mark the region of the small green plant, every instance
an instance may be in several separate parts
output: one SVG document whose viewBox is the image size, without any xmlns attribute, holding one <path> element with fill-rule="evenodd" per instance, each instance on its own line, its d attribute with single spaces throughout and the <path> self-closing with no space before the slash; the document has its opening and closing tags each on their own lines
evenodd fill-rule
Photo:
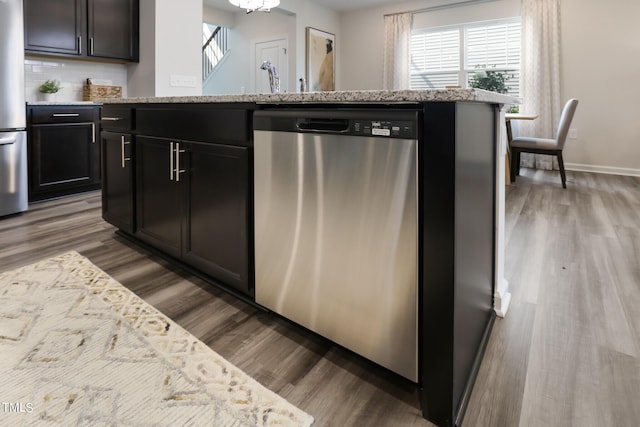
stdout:
<svg viewBox="0 0 640 427">
<path fill-rule="evenodd" d="M 485 71 L 478 71 L 471 76 L 469 82 L 469 86 L 473 88 L 477 88 L 504 94 L 508 94 L 508 90 L 506 83 L 509 79 L 515 77 L 504 72 L 487 70 Z M 519 105 L 511 105 L 506 112 L 510 113 L 519 113 Z M 477 67 L 481 69 L 485 67 Z"/>
<path fill-rule="evenodd" d="M 38 90 L 42 93 L 56 93 L 61 89 L 60 84 L 58 81 L 54 80 L 48 80 L 41 84 Z"/>
<path fill-rule="evenodd" d="M 475 88 L 482 89 L 499 93 L 505 94 L 509 91 L 505 83 L 514 75 L 510 75 L 505 72 L 487 70 L 485 71 L 479 71 L 473 74 L 470 79 L 469 82 L 470 87 Z"/>
</svg>

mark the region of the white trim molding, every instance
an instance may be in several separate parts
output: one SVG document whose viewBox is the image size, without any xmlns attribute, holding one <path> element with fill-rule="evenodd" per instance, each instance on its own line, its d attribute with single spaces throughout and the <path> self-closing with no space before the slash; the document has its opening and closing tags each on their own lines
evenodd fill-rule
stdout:
<svg viewBox="0 0 640 427">
<path fill-rule="evenodd" d="M 499 119 L 497 123 L 496 135 L 498 139 L 496 142 L 497 155 L 496 170 L 496 198 L 495 219 L 496 223 L 495 232 L 495 245 L 494 304 L 494 310 L 499 317 L 504 317 L 508 309 L 511 298 L 509 291 L 509 283 L 505 278 L 505 218 L 506 184 L 506 164 L 507 144 L 505 110 L 502 104 Z"/>
<path fill-rule="evenodd" d="M 626 168 L 615 167 L 596 165 L 590 165 L 574 163 L 565 163 L 565 169 L 572 171 L 585 172 L 600 173 L 605 174 L 620 175 L 640 177 L 640 169 Z"/>
<path fill-rule="evenodd" d="M 511 299 L 511 294 L 509 291 L 509 282 L 505 279 L 503 279 L 497 283 L 499 283 L 498 287 L 494 293 L 494 310 L 499 317 L 504 318 L 509 307 Z"/>
</svg>

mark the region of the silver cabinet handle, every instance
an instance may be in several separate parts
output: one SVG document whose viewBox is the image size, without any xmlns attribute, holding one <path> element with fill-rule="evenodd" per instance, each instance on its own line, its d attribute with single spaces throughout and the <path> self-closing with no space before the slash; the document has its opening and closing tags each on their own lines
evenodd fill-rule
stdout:
<svg viewBox="0 0 640 427">
<path fill-rule="evenodd" d="M 90 52 L 89 54 L 92 55 L 94 54 L 94 39 L 95 38 L 91 37 L 89 38 Z"/>
<path fill-rule="evenodd" d="M 92 143 L 94 143 L 95 145 L 96 139 L 96 134 L 95 123 L 91 123 L 92 129 Z"/>
<path fill-rule="evenodd" d="M 183 153 L 187 151 L 183 149 L 180 149 L 180 144 L 176 142 L 176 169 L 175 167 L 176 175 L 176 182 L 180 182 L 180 174 L 184 173 L 187 170 L 181 169 L 180 168 L 180 153 Z"/>
<path fill-rule="evenodd" d="M 77 37 L 78 45 L 79 55 L 82 55 L 82 37 L 80 36 Z"/>
<path fill-rule="evenodd" d="M 103 116 L 102 121 L 119 121 L 124 119 L 121 117 L 104 117 Z"/>
<path fill-rule="evenodd" d="M 52 117 L 56 118 L 61 117 L 78 117 L 81 115 L 78 113 L 56 113 L 52 114 Z"/>
<path fill-rule="evenodd" d="M 174 179 L 174 174 L 175 170 L 174 165 L 174 142 L 171 142 L 170 145 L 170 180 L 173 181 Z"/>
<path fill-rule="evenodd" d="M 125 169 L 126 164 L 125 163 L 126 161 L 130 161 L 132 159 L 129 157 L 125 157 L 125 145 L 131 144 L 130 143 L 130 141 L 125 141 L 125 137 L 123 134 L 121 137 L 121 167 Z"/>
</svg>

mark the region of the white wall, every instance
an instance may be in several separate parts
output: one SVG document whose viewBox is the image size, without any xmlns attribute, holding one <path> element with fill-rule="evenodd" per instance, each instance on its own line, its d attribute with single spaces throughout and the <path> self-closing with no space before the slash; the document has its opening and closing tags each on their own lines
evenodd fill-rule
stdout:
<svg viewBox="0 0 640 427">
<path fill-rule="evenodd" d="M 212 24 L 222 25 L 228 27 L 234 27 L 236 20 L 236 13 L 231 12 L 219 9 L 205 4 L 203 7 L 203 21 Z"/>
<path fill-rule="evenodd" d="M 413 14 L 413 29 L 421 28 L 454 25 L 458 25 L 462 23 L 485 21 L 505 18 L 509 18 L 520 15 L 520 0 L 498 0 L 457 7 L 446 7 L 429 11 L 420 12 Z"/>
<path fill-rule="evenodd" d="M 299 78 L 306 78 L 306 28 L 311 27 L 334 34 L 335 38 L 334 55 L 339 55 L 342 50 L 341 42 L 343 44 L 342 28 L 340 16 L 337 12 L 316 4 L 311 0 L 281 0 L 280 8 L 291 12 L 296 15 L 296 37 L 295 48 L 292 44 L 290 49 L 295 49 L 295 70 L 293 74 L 296 83 Z M 336 66 L 336 90 L 342 90 L 340 76 L 341 74 L 338 69 L 339 63 Z"/>
<path fill-rule="evenodd" d="M 424 9 L 454 3 L 460 0 L 423 0 L 381 5 L 380 6 L 341 14 L 342 48 L 338 55 L 339 75 L 342 90 L 370 90 L 383 88 L 383 56 L 384 34 L 384 15 L 389 14 L 423 10 Z M 495 0 L 497 1 L 473 5 L 447 8 L 425 13 L 415 14 L 413 21 L 415 27 L 451 25 L 457 23 L 502 18 L 512 16 L 519 13 L 519 0 Z"/>
<path fill-rule="evenodd" d="M 638 20 L 640 16 L 640 3 L 636 0 L 617 0 L 613 2 L 601 2 L 577 0 L 562 0 L 561 5 L 562 38 L 561 53 L 561 80 L 563 100 L 574 97 L 580 100 L 574 120 L 571 127 L 578 130 L 578 139 L 566 141 L 564 157 L 566 167 L 617 173 L 640 175 L 640 122 L 638 118 L 640 91 L 638 80 L 640 73 L 640 26 Z"/>
<path fill-rule="evenodd" d="M 140 63 L 129 65 L 129 75 L 128 84 L 129 96 L 133 97 L 146 96 L 154 96 L 156 88 L 156 0 L 140 0 Z"/>
<path fill-rule="evenodd" d="M 128 69 L 128 88 L 129 96 L 136 97 L 155 96 L 155 70 L 156 66 L 155 61 L 155 34 L 156 30 L 155 7 L 155 0 L 140 0 L 140 8 L 139 55 L 139 63 L 130 65 Z"/>
<path fill-rule="evenodd" d="M 229 57 L 216 73 L 203 92 L 220 94 L 239 93 L 242 87 L 247 92 L 255 92 L 254 42 L 272 39 L 284 35 L 288 38 L 289 67 L 288 72 L 288 91 L 293 92 L 298 90 L 298 78 L 306 78 L 305 49 L 306 27 L 313 27 L 336 35 L 336 55 L 340 52 L 341 35 L 339 13 L 316 4 L 311 0 L 282 0 L 278 10 L 267 13 L 256 12 L 248 15 L 242 11 L 237 12 L 234 19 L 229 19 L 228 13 L 209 6 L 204 6 L 204 15 L 207 22 L 221 23 L 231 27 L 230 42 L 231 53 Z M 340 89 L 340 74 L 336 66 L 336 88 Z M 224 24 L 224 20 L 233 24 Z"/>
<path fill-rule="evenodd" d="M 578 130 L 578 138 L 567 142 L 564 155 L 565 165 L 569 168 L 614 173 L 640 175 L 640 122 L 637 118 L 637 101 L 640 97 L 640 86 L 636 83 L 640 72 L 640 27 L 637 21 L 640 11 L 640 3 L 636 0 L 619 0 L 615 2 L 600 2 L 577 0 L 561 0 L 561 97 L 563 101 L 573 97 L 581 100 L 571 127 Z M 414 11 L 436 5 L 437 1 L 424 0 L 399 3 L 345 13 L 340 16 L 342 39 L 337 67 L 342 90 L 382 89 L 384 14 Z M 452 24 L 456 21 L 476 21 L 497 18 L 505 10 L 513 10 L 513 0 L 498 0 L 471 6 L 457 7 L 419 15 L 414 18 L 414 23 L 422 27 L 431 21 L 435 26 Z"/>
<path fill-rule="evenodd" d="M 217 70 L 203 90 L 203 94 L 237 94 L 243 90 L 247 93 L 255 93 L 255 73 L 262 71 L 257 69 L 254 63 L 255 51 L 254 46 L 256 42 L 284 38 L 288 39 L 288 45 L 289 66 L 287 75 L 289 76 L 287 84 L 291 92 L 295 87 L 293 81 L 295 70 L 295 52 L 296 32 L 296 21 L 295 16 L 275 12 L 267 13 L 255 13 L 247 14 L 243 12 L 235 13 L 229 37 L 229 49 L 228 56 Z M 219 17 L 210 7 L 205 7 L 207 17 L 214 20 Z"/>
<path fill-rule="evenodd" d="M 129 89 L 132 96 L 196 96 L 202 94 L 202 80 L 201 57 L 203 11 L 202 0 L 182 0 L 178 2 L 170 0 L 142 0 L 140 7 L 141 12 L 140 31 L 140 64 L 130 65 L 129 80 Z M 195 87 L 180 87 L 171 85 L 171 79 L 173 75 L 192 77 L 195 83 Z"/>
</svg>

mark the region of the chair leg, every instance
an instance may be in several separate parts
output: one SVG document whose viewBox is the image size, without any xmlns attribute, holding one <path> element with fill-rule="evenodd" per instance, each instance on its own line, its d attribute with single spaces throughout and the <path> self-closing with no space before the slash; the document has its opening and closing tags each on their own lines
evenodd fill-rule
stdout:
<svg viewBox="0 0 640 427">
<path fill-rule="evenodd" d="M 519 177 L 520 173 L 521 155 L 521 151 L 519 150 L 517 151 L 516 160 L 516 173 Z"/>
<path fill-rule="evenodd" d="M 563 188 L 566 189 L 566 176 L 565 171 L 562 154 L 562 151 L 561 151 L 557 153 L 557 157 L 559 166 L 562 183 Z"/>
</svg>

